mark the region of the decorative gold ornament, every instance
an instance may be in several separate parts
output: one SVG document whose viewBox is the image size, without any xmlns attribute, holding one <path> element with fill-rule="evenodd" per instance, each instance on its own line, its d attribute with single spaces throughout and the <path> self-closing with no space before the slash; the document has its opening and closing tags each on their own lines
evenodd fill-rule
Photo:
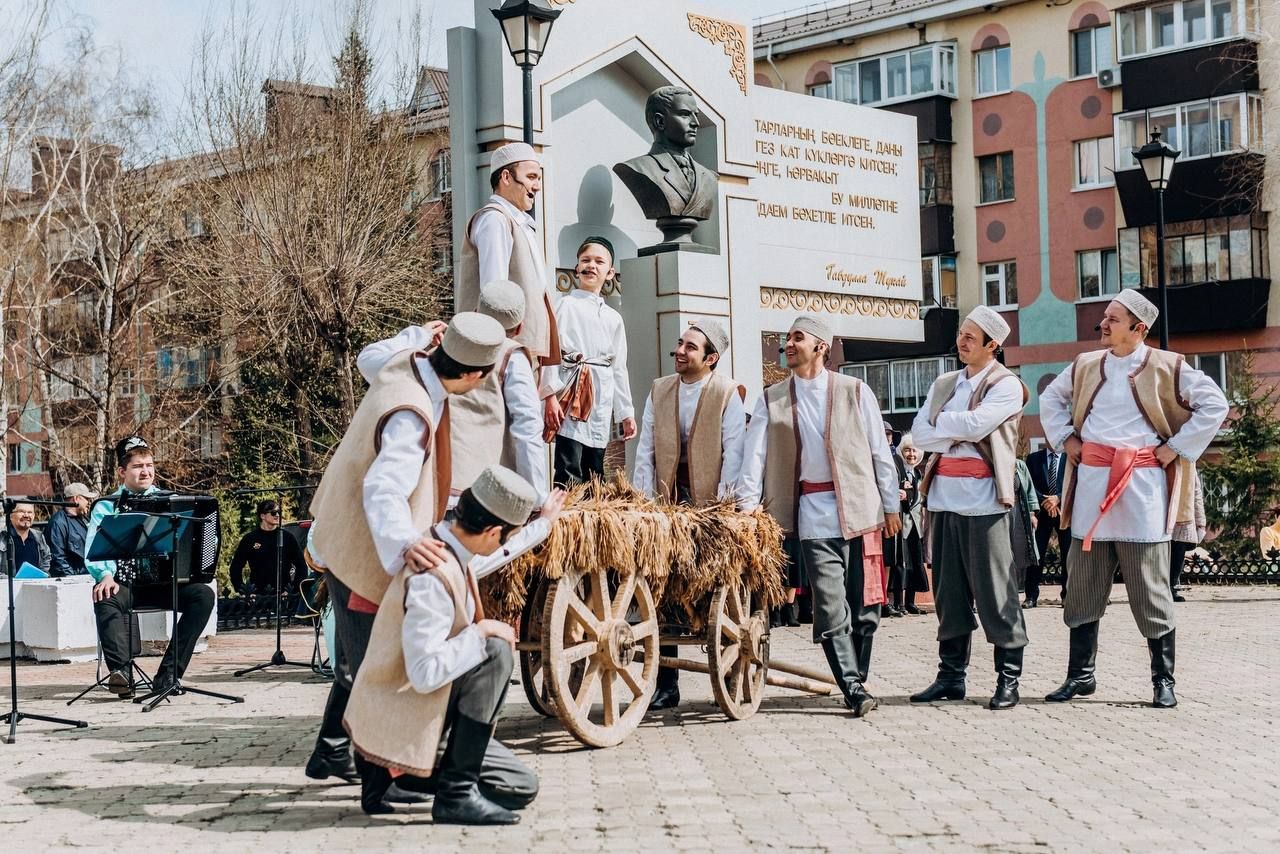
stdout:
<svg viewBox="0 0 1280 854">
<path fill-rule="evenodd" d="M 737 82 L 742 94 L 747 95 L 746 64 L 746 49 L 747 33 L 743 26 L 727 21 L 687 12 L 688 23 L 691 30 L 714 44 L 724 43 L 723 52 L 732 59 L 730 73 Z"/>
<path fill-rule="evenodd" d="M 839 294 L 766 287 L 760 289 L 760 307 L 766 309 L 803 312 L 816 312 L 873 318 L 885 318 L 897 320 L 919 320 L 919 303 L 911 300 L 857 295 Z"/>
</svg>

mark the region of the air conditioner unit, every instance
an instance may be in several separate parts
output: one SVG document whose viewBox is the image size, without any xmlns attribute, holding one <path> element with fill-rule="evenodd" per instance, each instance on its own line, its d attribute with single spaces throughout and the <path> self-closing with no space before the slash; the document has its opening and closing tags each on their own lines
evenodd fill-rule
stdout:
<svg viewBox="0 0 1280 854">
<path fill-rule="evenodd" d="M 1100 69 L 1097 75 L 1097 81 L 1100 88 L 1112 88 L 1121 85 L 1121 68 L 1118 66 L 1111 67 Z"/>
</svg>

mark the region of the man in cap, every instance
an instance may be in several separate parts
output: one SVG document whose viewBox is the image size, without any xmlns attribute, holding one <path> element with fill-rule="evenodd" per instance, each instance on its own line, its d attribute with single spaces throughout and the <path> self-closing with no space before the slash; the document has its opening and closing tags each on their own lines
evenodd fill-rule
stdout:
<svg viewBox="0 0 1280 854">
<path fill-rule="evenodd" d="M 1099 628 L 1117 567 L 1123 576 L 1132 614 L 1150 649 L 1154 707 L 1174 707 L 1175 624 L 1170 579 L 1170 539 L 1173 526 L 1194 520 L 1194 464 L 1216 435 L 1230 408 L 1215 381 L 1187 365 L 1180 354 L 1149 347 L 1143 340 L 1159 315 L 1156 307 L 1135 290 L 1124 289 L 1108 305 L 1100 325 L 1102 349 L 1081 354 L 1040 395 L 1041 420 L 1049 443 L 1066 454 L 1060 525 L 1072 530 L 1063 618 L 1071 631 L 1067 680 L 1045 700 L 1061 703 L 1096 691 L 1095 666 Z"/>
<path fill-rule="evenodd" d="M 392 578 L 405 569 L 421 573 L 438 562 L 428 528 L 444 517 L 451 480 L 449 395 L 465 393 L 480 384 L 493 368 L 506 338 L 501 323 L 481 314 L 466 312 L 455 315 L 443 334 L 442 344 L 431 351 L 404 350 L 391 357 L 377 373 L 326 469 L 311 506 L 314 521 L 306 548 L 314 563 L 328 570 L 328 587 L 334 610 L 336 637 L 335 676 L 314 750 L 306 766 L 307 776 L 318 779 L 335 776 L 354 781 L 356 774 L 342 720 L 352 684 L 364 657 L 377 608 Z"/>
<path fill-rule="evenodd" d="M 526 307 L 522 289 L 511 281 L 498 281 L 487 284 L 481 292 L 477 311 L 501 323 L 507 334 L 494 369 L 476 389 L 450 398 L 452 449 L 452 477 L 450 507 L 486 466 L 500 463 L 513 469 L 537 489 L 540 504 L 549 488 L 546 444 L 543 440 L 543 413 L 535 377 L 534 362 L 528 348 L 519 342 Z M 395 337 L 365 346 L 356 362 L 364 378 L 371 382 L 392 356 L 407 349 L 429 349 L 437 345 L 447 324 L 436 320 L 425 325 L 408 327 Z"/>
<path fill-rule="evenodd" d="M 446 560 L 426 573 L 416 574 L 405 568 L 390 583 L 378 610 L 365 663 L 356 679 L 344 723 L 350 732 L 362 765 L 362 808 L 371 815 L 393 811 L 384 801 L 393 768 L 429 785 L 435 796 L 431 813 L 436 824 L 516 824 L 520 818 L 514 811 L 527 806 L 537 794 L 537 777 L 492 735 L 512 674 L 515 634 L 510 624 L 486 618 L 476 582 L 518 555 L 502 548 L 527 521 L 537 505 L 535 489 L 511 470 L 492 465 L 481 472 L 445 520 L 431 530 L 446 546 Z M 529 526 L 526 548 L 543 540 L 563 507 L 564 493 L 556 490 L 543 506 L 540 518 Z"/>
<path fill-rule="evenodd" d="M 643 412 L 633 479 L 634 486 L 647 496 L 702 506 L 734 493 L 741 471 L 746 418 L 739 386 L 730 377 L 715 371 L 729 347 L 728 333 L 721 324 L 711 318 L 694 321 L 681 336 L 673 353 L 676 374 L 655 379 Z M 657 690 L 648 708 L 658 710 L 679 705 L 678 669 L 659 668 Z M 662 647 L 662 654 L 674 657 L 679 649 L 675 647 Z"/>
<path fill-rule="evenodd" d="M 548 282 L 544 252 L 531 211 L 542 186 L 542 168 L 538 155 L 530 145 L 521 142 L 504 145 L 493 152 L 490 161 L 490 180 L 492 195 L 468 222 L 456 284 L 455 308 L 460 311 L 477 311 L 483 284 L 506 279 L 521 286 L 525 301 L 524 324 L 516 339 L 545 364 L 559 364 L 559 349 L 554 314 L 547 292 Z"/>
<path fill-rule="evenodd" d="M 860 380 L 824 369 L 834 339 L 830 327 L 817 316 L 798 316 L 788 333 L 784 351 L 791 379 L 766 388 L 755 407 L 747 431 L 739 504 L 747 510 L 763 503 L 788 538 L 796 540 L 813 599 L 813 642 L 822 644 L 830 669 L 849 709 L 860 718 L 878 706 L 878 701 L 866 691 L 873 640 L 884 598 L 879 566 L 881 529 L 890 538 L 900 530 L 898 477 L 882 428 L 879 403 L 870 388 Z"/>
<path fill-rule="evenodd" d="M 1014 563 L 1009 512 L 1015 501 L 1015 464 L 1021 414 L 1029 395 L 1021 380 L 999 361 L 1000 348 L 1010 329 L 1002 317 L 987 306 L 977 306 L 960 325 L 956 338 L 958 357 L 964 367 L 936 378 L 910 431 L 917 449 L 934 453 L 920 485 L 930 517 L 940 664 L 937 680 L 925 690 L 910 697 L 911 703 L 963 699 L 976 611 L 987 638 L 995 646 L 996 689 L 987 707 L 994 710 L 1010 709 L 1019 701 L 1018 686 L 1027 638 Z"/>
<path fill-rule="evenodd" d="M 50 575 L 56 577 L 87 574 L 84 559 L 89 510 L 91 504 L 97 498 L 97 494 L 82 482 L 73 482 L 64 489 L 64 496 L 71 505 L 58 510 L 50 519 L 46 528 L 46 532 L 51 554 Z"/>
</svg>

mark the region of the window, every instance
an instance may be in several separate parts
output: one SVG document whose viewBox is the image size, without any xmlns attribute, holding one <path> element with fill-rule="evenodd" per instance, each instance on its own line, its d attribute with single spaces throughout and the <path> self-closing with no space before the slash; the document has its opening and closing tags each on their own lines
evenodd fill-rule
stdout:
<svg viewBox="0 0 1280 854">
<path fill-rule="evenodd" d="M 935 356 L 908 360 L 842 365 L 839 371 L 863 380 L 875 395 L 882 412 L 917 412 L 922 405 L 932 384 L 942 373 L 955 369 L 956 364 L 953 358 Z"/>
<path fill-rule="evenodd" d="M 1009 91 L 1011 87 L 1011 48 L 1006 46 L 975 52 L 976 90 L 978 95 L 989 95 Z"/>
<path fill-rule="evenodd" d="M 1167 223 L 1165 241 L 1166 282 L 1171 285 L 1194 284 L 1270 277 L 1266 214 L 1255 214 Z M 1156 281 L 1156 243 L 1154 226 L 1120 229 L 1118 252 L 1120 283 L 1122 287 L 1153 286 Z"/>
<path fill-rule="evenodd" d="M 983 292 L 986 305 L 997 308 L 1016 308 L 1018 303 L 1016 279 L 1016 263 L 1012 261 L 983 264 Z"/>
<path fill-rule="evenodd" d="M 1190 102 L 1146 111 L 1118 115 L 1115 121 L 1115 161 L 1119 170 L 1139 168 L 1132 151 L 1149 141 L 1149 134 L 1159 128 L 1163 141 L 1181 152 L 1179 160 L 1193 159 L 1246 150 L 1259 150 L 1262 146 L 1262 95 L 1255 93 L 1239 93 L 1202 101 Z"/>
<path fill-rule="evenodd" d="M 8 472 L 14 474 L 30 474 L 44 472 L 43 461 L 43 450 L 39 444 L 28 442 L 8 444 Z"/>
<path fill-rule="evenodd" d="M 1112 34 L 1110 24 L 1070 33 L 1073 77 L 1095 76 L 1099 71 L 1113 65 L 1112 50 Z"/>
<path fill-rule="evenodd" d="M 954 72 L 955 44 L 948 43 L 927 46 L 853 61 L 834 66 L 832 83 L 809 86 L 809 94 L 821 97 L 830 97 L 850 103 L 868 105 L 894 102 L 936 94 L 955 95 Z"/>
<path fill-rule="evenodd" d="M 944 143 L 921 143 L 918 148 L 920 175 L 920 206 L 925 206 L 941 204 L 952 204 L 951 146 Z"/>
<path fill-rule="evenodd" d="M 1243 19 L 1245 32 L 1256 33 L 1260 30 L 1257 0 L 1179 0 L 1118 12 L 1116 16 L 1119 32 L 1120 59 L 1125 59 L 1152 52 L 1182 49 L 1213 41 L 1236 37 L 1241 32 L 1238 22 Z"/>
<path fill-rule="evenodd" d="M 956 308 L 956 260 L 954 256 L 930 256 L 922 259 L 922 278 L 923 282 L 921 306 L 926 310 L 933 306 Z"/>
<path fill-rule="evenodd" d="M 881 101 L 881 63 L 879 59 L 874 59 L 861 62 L 858 65 L 859 104 L 873 104 Z"/>
<path fill-rule="evenodd" d="M 183 215 L 185 233 L 189 236 L 201 236 L 206 233 L 205 226 L 202 217 L 198 211 L 185 211 Z"/>
<path fill-rule="evenodd" d="M 1228 360 L 1225 353 L 1206 353 L 1192 356 L 1191 362 L 1193 367 L 1203 372 L 1214 381 L 1225 394 L 1227 393 L 1228 377 Z"/>
<path fill-rule="evenodd" d="M 451 156 L 449 148 L 439 152 L 433 161 L 431 169 L 432 191 L 431 199 L 439 199 L 443 194 L 451 191 Z"/>
<path fill-rule="evenodd" d="M 1077 270 L 1078 292 L 1080 299 L 1089 299 L 1112 295 L 1119 292 L 1117 252 L 1113 249 L 1085 251 L 1077 253 Z"/>
<path fill-rule="evenodd" d="M 1012 151 L 978 158 L 980 185 L 980 203 L 987 203 L 1011 200 L 1014 198 L 1014 172 Z"/>
<path fill-rule="evenodd" d="M 832 83 L 828 82 L 817 84 L 808 87 L 808 94 L 811 96 L 830 99 L 834 95 Z"/>
<path fill-rule="evenodd" d="M 433 268 L 435 272 L 442 274 L 449 274 L 452 270 L 452 249 L 450 241 L 446 240 L 436 245 L 435 250 L 435 259 Z"/>
<path fill-rule="evenodd" d="M 1079 188 L 1109 186 L 1114 183 L 1113 175 L 1114 167 L 1113 161 L 1114 143 L 1112 136 L 1074 142 L 1075 154 L 1075 187 Z"/>
</svg>

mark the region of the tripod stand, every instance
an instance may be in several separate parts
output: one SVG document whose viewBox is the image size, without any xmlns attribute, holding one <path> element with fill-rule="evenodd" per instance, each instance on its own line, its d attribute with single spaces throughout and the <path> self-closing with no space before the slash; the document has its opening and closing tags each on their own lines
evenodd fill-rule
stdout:
<svg viewBox="0 0 1280 854">
<path fill-rule="evenodd" d="M 276 640 L 275 649 L 269 661 L 235 672 L 234 676 L 239 677 L 277 666 L 287 666 L 314 669 L 313 664 L 289 660 L 282 649 L 282 611 L 281 600 L 284 590 L 283 585 L 282 562 L 284 542 L 283 514 L 275 530 L 275 620 Z M 296 492 L 313 489 L 313 485 L 275 488 L 234 490 L 232 496 L 243 496 L 267 494 L 275 495 L 278 508 L 283 508 L 283 493 L 288 492 Z"/>
<path fill-rule="evenodd" d="M 11 708 L 9 712 L 0 716 L 0 721 L 8 721 L 9 729 L 5 742 L 9 744 L 16 743 L 16 725 L 23 720 L 32 720 L 79 728 L 88 727 L 87 722 L 21 712 L 18 707 L 17 677 L 16 660 L 17 656 L 14 577 L 16 570 L 14 559 L 15 545 L 11 534 L 10 519 L 12 508 L 20 503 L 37 504 L 52 506 L 68 506 L 69 502 L 57 501 L 31 500 L 18 501 L 6 496 L 3 501 L 5 528 L 5 567 L 7 571 L 9 639 L 10 650 Z"/>
</svg>

